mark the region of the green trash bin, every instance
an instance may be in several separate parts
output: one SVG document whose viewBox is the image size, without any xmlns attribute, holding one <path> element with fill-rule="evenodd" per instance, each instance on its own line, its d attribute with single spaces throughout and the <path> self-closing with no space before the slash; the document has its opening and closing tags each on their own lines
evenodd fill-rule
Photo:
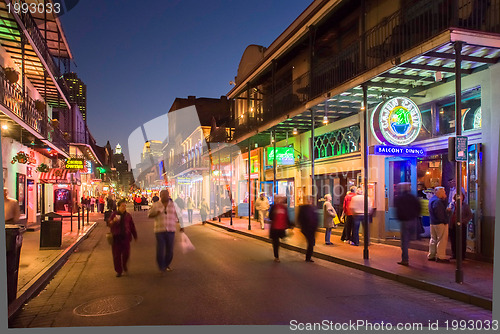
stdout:
<svg viewBox="0 0 500 334">
<path fill-rule="evenodd" d="M 18 225 L 10 224 L 6 224 L 5 227 L 6 255 L 7 272 L 7 276 L 8 304 L 15 300 L 17 296 L 18 277 L 19 263 L 23 236 L 21 235 L 25 232 L 25 228 Z"/>
</svg>

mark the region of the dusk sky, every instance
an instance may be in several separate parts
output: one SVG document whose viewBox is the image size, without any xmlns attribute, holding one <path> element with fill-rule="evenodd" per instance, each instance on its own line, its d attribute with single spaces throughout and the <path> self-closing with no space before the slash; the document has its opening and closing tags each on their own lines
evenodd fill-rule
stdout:
<svg viewBox="0 0 500 334">
<path fill-rule="evenodd" d="M 126 154 L 128 137 L 132 131 L 144 123 L 167 112 L 176 97 L 186 97 L 190 95 L 219 98 L 233 87 L 228 83 L 234 79 L 243 52 L 249 44 L 269 46 L 312 1 L 305 0 L 255 1 L 196 1 L 192 0 L 154 1 L 83 0 L 72 10 L 60 17 L 76 64 L 71 67 L 87 85 L 87 116 L 89 129 L 99 145 L 103 146 L 108 139 L 113 147 L 120 142 Z"/>
</svg>

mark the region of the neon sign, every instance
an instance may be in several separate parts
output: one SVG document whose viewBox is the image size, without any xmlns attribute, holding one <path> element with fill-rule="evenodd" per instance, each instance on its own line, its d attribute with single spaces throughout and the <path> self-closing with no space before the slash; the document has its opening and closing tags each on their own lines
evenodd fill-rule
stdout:
<svg viewBox="0 0 500 334">
<path fill-rule="evenodd" d="M 418 137 L 422 123 L 422 117 L 419 109 L 413 101 L 407 98 L 401 97 L 397 97 L 380 104 L 376 107 L 372 115 L 371 120 L 372 133 L 380 143 L 387 143 L 400 146 L 404 146 L 410 144 Z"/>
<path fill-rule="evenodd" d="M 371 147 L 370 148 L 370 154 L 381 155 L 391 156 L 410 157 L 426 157 L 426 152 L 423 148 L 413 147 L 404 147 L 385 145 L 376 145 Z"/>
<path fill-rule="evenodd" d="M 277 165 L 295 165 L 294 149 L 293 147 L 276 147 L 276 159 Z M 267 163 L 268 165 L 272 165 L 275 157 L 274 156 L 274 147 L 268 147 L 267 150 Z"/>
</svg>

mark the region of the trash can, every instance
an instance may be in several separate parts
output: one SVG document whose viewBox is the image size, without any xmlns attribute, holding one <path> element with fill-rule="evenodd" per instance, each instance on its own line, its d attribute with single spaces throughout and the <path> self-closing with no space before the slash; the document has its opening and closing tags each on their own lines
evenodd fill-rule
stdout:
<svg viewBox="0 0 500 334">
<path fill-rule="evenodd" d="M 6 255 L 7 272 L 7 276 L 8 304 L 15 300 L 17 296 L 18 276 L 20 254 L 21 250 L 22 242 L 22 234 L 26 230 L 18 225 L 6 224 L 5 227 Z"/>
<path fill-rule="evenodd" d="M 61 247 L 62 243 L 62 215 L 54 213 L 49 213 L 44 216 L 44 218 L 41 222 L 40 231 L 40 248 L 47 247 L 53 248 L 57 248 Z"/>
</svg>

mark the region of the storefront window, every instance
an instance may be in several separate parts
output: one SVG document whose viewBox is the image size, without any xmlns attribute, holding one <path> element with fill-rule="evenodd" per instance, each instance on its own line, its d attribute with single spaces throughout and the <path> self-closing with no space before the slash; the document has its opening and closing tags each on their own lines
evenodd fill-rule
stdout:
<svg viewBox="0 0 500 334">
<path fill-rule="evenodd" d="M 461 115 L 462 119 L 462 130 L 465 131 L 481 128 L 481 96 L 479 87 L 463 92 Z M 455 132 L 455 107 L 454 96 L 451 96 L 437 103 L 438 117 L 439 121 L 437 131 L 438 135 L 443 135 L 450 134 Z"/>
<path fill-rule="evenodd" d="M 430 107 L 423 110 L 421 110 L 422 124 L 419 135 L 418 136 L 416 140 L 418 141 L 420 140 L 424 140 L 432 138 L 432 111 Z"/>
</svg>

